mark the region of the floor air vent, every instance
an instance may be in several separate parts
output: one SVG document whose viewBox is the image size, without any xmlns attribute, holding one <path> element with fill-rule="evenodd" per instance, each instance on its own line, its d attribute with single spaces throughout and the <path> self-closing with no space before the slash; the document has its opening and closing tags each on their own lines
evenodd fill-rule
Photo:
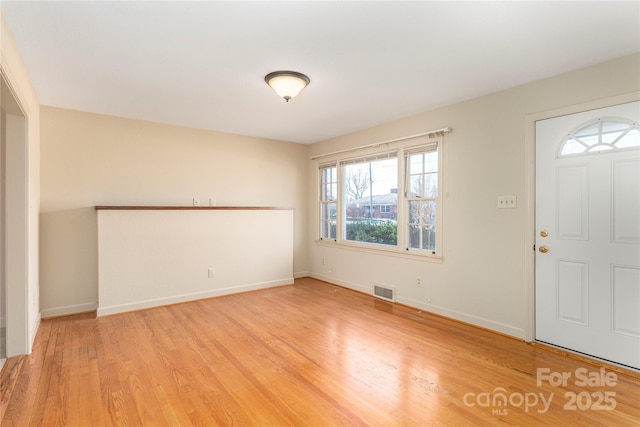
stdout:
<svg viewBox="0 0 640 427">
<path fill-rule="evenodd" d="M 378 298 L 389 301 L 394 302 L 395 302 L 395 290 L 391 288 L 386 288 L 378 285 L 374 285 L 374 291 L 373 295 Z"/>
</svg>

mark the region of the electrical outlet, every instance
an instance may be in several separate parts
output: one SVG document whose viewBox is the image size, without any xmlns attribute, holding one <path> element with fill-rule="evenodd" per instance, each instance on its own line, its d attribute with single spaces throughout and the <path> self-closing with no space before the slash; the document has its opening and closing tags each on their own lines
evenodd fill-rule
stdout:
<svg viewBox="0 0 640 427">
<path fill-rule="evenodd" d="M 208 278 L 214 278 L 215 276 L 215 268 L 209 268 L 208 271 Z"/>
<path fill-rule="evenodd" d="M 517 207 L 517 197 L 515 196 L 499 196 L 497 199 L 497 208 L 502 209 L 512 209 Z"/>
<path fill-rule="evenodd" d="M 200 199 L 196 197 L 194 197 L 193 200 L 193 206 L 196 207 L 200 206 Z"/>
<path fill-rule="evenodd" d="M 418 276 L 416 280 L 416 285 L 417 287 L 421 287 L 422 285 L 421 277 Z"/>
<path fill-rule="evenodd" d="M 323 256 L 322 261 L 322 265 L 325 266 L 326 264 L 326 260 Z"/>
</svg>

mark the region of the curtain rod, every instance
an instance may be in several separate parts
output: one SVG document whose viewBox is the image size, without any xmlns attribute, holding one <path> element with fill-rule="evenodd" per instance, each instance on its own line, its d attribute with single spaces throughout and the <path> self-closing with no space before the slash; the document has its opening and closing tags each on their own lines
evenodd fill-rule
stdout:
<svg viewBox="0 0 640 427">
<path fill-rule="evenodd" d="M 424 136 L 429 136 L 451 132 L 452 129 L 449 126 L 444 128 L 430 131 L 417 134 L 394 139 L 384 141 L 361 146 L 346 149 L 317 155 L 311 156 L 310 160 L 315 160 L 320 158 L 343 153 L 369 148 L 377 147 L 381 145 L 397 142 L 414 138 Z"/>
</svg>

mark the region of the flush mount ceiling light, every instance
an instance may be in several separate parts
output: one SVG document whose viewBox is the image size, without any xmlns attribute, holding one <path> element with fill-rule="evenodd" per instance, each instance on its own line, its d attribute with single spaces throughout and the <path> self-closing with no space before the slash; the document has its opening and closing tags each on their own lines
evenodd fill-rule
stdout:
<svg viewBox="0 0 640 427">
<path fill-rule="evenodd" d="M 277 94 L 288 102 L 300 93 L 300 91 L 310 83 L 310 79 L 305 75 L 301 73 L 292 71 L 277 71 L 269 73 L 265 77 L 265 81 Z"/>
</svg>

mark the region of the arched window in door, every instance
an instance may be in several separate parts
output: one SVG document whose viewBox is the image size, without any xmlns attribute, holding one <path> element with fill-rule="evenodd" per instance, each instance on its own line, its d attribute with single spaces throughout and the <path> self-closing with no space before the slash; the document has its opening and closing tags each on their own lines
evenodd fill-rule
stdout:
<svg viewBox="0 0 640 427">
<path fill-rule="evenodd" d="M 583 124 L 575 129 L 566 136 L 560 145 L 558 157 L 563 157 L 594 153 L 610 150 L 614 150 L 634 148 L 640 148 L 640 126 L 635 122 L 619 117 L 601 118 L 595 119 Z"/>
</svg>

